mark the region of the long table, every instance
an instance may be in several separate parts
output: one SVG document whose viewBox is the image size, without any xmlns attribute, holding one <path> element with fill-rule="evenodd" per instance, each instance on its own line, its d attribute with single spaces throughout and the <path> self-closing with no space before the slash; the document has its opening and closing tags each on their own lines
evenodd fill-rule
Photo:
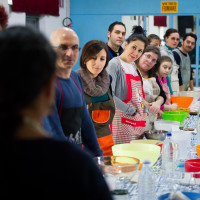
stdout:
<svg viewBox="0 0 200 200">
<path fill-rule="evenodd" d="M 189 187 L 185 185 L 180 185 L 180 180 L 183 181 L 185 176 L 184 167 L 170 173 L 172 174 L 165 174 L 161 167 L 162 163 L 162 156 L 161 153 L 157 161 L 152 168 L 155 174 L 156 192 L 157 198 L 161 195 L 166 193 L 173 192 L 177 191 L 177 190 L 181 191 L 200 192 L 200 185 Z M 183 128 L 192 128 L 195 130 L 194 131 L 191 135 L 191 145 L 189 149 L 188 150 L 188 159 L 191 158 L 198 158 L 195 148 L 196 142 L 196 128 L 198 117 L 197 115 L 189 115 L 187 119 L 183 122 Z M 130 199 L 137 199 L 138 192 L 137 187 L 137 183 L 133 182 L 130 182 L 127 187 L 128 187 L 129 195 Z"/>
</svg>

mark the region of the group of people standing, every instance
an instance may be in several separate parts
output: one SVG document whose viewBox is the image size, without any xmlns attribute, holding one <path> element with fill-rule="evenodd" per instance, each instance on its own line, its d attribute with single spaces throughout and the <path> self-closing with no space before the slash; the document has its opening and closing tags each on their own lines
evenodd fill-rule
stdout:
<svg viewBox="0 0 200 200">
<path fill-rule="evenodd" d="M 65 27 L 59 28 L 52 32 L 49 41 L 40 33 L 29 28 L 20 26 L 6 28 L 0 34 L 0 52 L 2 71 L 4 75 L 0 80 L 0 90 L 1 94 L 0 107 L 1 150 L 3 163 L 1 167 L 2 171 L 3 191 L 0 196 L 7 197 L 20 196 L 21 198 L 29 196 L 36 197 L 40 196 L 57 198 L 65 196 L 74 194 L 73 199 L 113 199 L 100 171 L 95 164 L 91 157 L 105 155 L 112 155 L 112 148 L 113 144 L 128 143 L 132 140 L 142 138 L 145 129 L 149 129 L 154 120 L 162 115 L 162 110 L 174 110 L 178 106 L 170 103 L 170 95 L 180 90 L 175 86 L 178 80 L 180 89 L 191 87 L 191 77 L 186 76 L 185 72 L 190 72 L 188 57 L 187 53 L 195 47 L 196 36 L 192 33 L 183 38 L 182 45 L 178 50 L 171 51 L 178 46 L 179 34 L 168 29 L 164 37 L 166 44 L 159 50 L 160 44 L 155 42 L 155 38 L 146 37 L 144 29 L 140 26 L 134 26 L 131 34 L 125 41 L 126 27 L 122 22 L 115 22 L 110 25 L 107 33 L 108 43 L 98 40 L 91 40 L 84 45 L 80 59 L 80 68 L 76 71 L 72 70 L 78 59 L 80 50 L 79 39 L 74 30 Z M 10 59 L 11 51 L 15 51 L 14 59 Z"/>
<path fill-rule="evenodd" d="M 181 48 L 177 48 L 180 38 L 178 31 L 175 29 L 168 29 L 164 35 L 165 45 L 161 46 L 161 40 L 157 35 L 153 34 L 146 37 L 144 29 L 140 26 L 134 26 L 131 34 L 125 41 L 126 27 L 122 22 L 114 22 L 109 26 L 107 34 L 108 38 L 107 44 L 99 40 L 91 40 L 84 45 L 80 59 L 80 67 L 76 72 L 72 70 L 77 61 L 80 49 L 78 37 L 72 29 L 64 28 L 60 28 L 54 31 L 50 38 L 51 43 L 58 55 L 56 73 L 57 73 L 56 84 L 56 102 L 54 107 L 55 112 L 45 118 L 44 123 L 44 128 L 53 136 L 65 139 L 77 144 L 95 156 L 104 155 L 112 155 L 112 146 L 115 144 L 128 143 L 132 140 L 143 138 L 144 131 L 151 129 L 155 120 L 162 117 L 163 110 L 176 110 L 179 106 L 170 102 L 171 95 L 177 95 L 180 90 L 186 89 L 190 88 L 192 90 L 191 70 L 188 52 L 194 48 L 196 40 L 196 35 L 192 33 L 186 34 L 183 39 Z"/>
</svg>

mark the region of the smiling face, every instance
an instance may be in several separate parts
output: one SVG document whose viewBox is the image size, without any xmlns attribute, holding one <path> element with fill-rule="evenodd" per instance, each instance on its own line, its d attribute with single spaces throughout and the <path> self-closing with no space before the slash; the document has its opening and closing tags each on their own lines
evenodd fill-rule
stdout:
<svg viewBox="0 0 200 200">
<path fill-rule="evenodd" d="M 106 64 L 107 55 L 105 49 L 102 49 L 100 52 L 93 56 L 85 63 L 86 65 L 87 71 L 88 71 L 91 78 L 95 78 L 96 77 L 101 73 L 104 68 Z"/>
<path fill-rule="evenodd" d="M 158 71 L 159 77 L 164 77 L 168 76 L 172 67 L 172 63 L 168 61 L 163 61 L 160 65 L 160 66 Z"/>
<path fill-rule="evenodd" d="M 165 39 L 166 45 L 172 48 L 176 48 L 178 46 L 180 38 L 179 33 L 175 32 L 176 33 L 172 33 L 167 37 L 165 37 Z"/>
<path fill-rule="evenodd" d="M 150 70 L 154 67 L 158 59 L 158 55 L 153 52 L 145 52 L 141 57 L 139 60 L 138 65 L 138 67 L 140 71 L 141 72 L 143 77 L 145 77 L 145 75 L 147 75 L 149 71 Z"/>
<path fill-rule="evenodd" d="M 145 46 L 144 42 L 143 42 L 139 40 L 134 40 L 136 41 L 132 41 L 129 43 L 126 42 L 124 46 L 124 50 L 122 54 L 121 55 L 121 56 L 125 62 L 130 63 L 136 61 L 142 54 L 144 50 Z"/>
</svg>

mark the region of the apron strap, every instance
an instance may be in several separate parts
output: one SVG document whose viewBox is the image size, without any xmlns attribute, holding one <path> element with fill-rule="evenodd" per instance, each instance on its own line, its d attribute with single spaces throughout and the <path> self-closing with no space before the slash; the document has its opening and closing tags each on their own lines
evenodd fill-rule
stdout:
<svg viewBox="0 0 200 200">
<path fill-rule="evenodd" d="M 70 77 L 71 77 L 78 88 L 80 92 L 80 93 L 82 97 L 82 92 L 79 86 L 71 74 Z"/>
</svg>

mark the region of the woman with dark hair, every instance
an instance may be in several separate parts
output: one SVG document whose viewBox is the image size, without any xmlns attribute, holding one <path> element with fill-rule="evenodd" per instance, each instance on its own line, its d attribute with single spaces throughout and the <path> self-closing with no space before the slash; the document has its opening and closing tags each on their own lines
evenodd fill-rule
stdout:
<svg viewBox="0 0 200 200">
<path fill-rule="evenodd" d="M 15 26 L 3 30 L 0 34 L 0 45 L 1 71 L 2 75 L 0 79 L 0 145 L 1 163 L 0 167 L 1 175 L 1 186 L 0 199 L 35 199 L 39 198 L 46 199 L 66 199 L 70 197 L 77 200 L 84 199 L 106 199 L 111 200 L 112 198 L 103 176 L 91 157 L 76 146 L 68 142 L 54 139 L 43 129 L 42 124 L 43 117 L 50 112 L 54 102 L 55 90 L 55 74 L 56 54 L 44 36 L 40 33 L 27 27 Z"/>
<path fill-rule="evenodd" d="M 103 41 L 96 40 L 92 40 L 87 42 L 83 48 L 82 53 L 80 59 L 80 66 L 81 68 L 77 71 L 82 79 L 85 96 L 87 106 L 95 127 L 97 137 L 100 147 L 103 151 L 104 156 L 108 155 L 112 155 L 112 146 L 114 145 L 110 128 L 110 123 L 111 125 L 115 112 L 115 106 L 110 87 L 111 81 L 106 69 L 109 59 L 109 55 L 108 51 L 107 46 Z"/>
<path fill-rule="evenodd" d="M 144 128 L 146 124 L 147 111 L 144 106 L 143 99 L 144 95 L 140 77 L 138 75 L 134 61 L 136 61 L 142 54 L 148 42 L 143 30 L 141 26 L 133 26 L 133 32 L 128 38 L 125 43 L 123 53 L 118 57 L 111 59 L 107 68 L 108 73 L 112 76 L 112 89 L 114 98 L 116 105 L 116 112 L 113 121 L 112 125 L 112 129 L 113 139 L 115 144 L 128 143 L 132 140 L 140 138 L 143 133 Z"/>
<path fill-rule="evenodd" d="M 170 73 L 168 77 L 167 76 L 168 82 L 168 84 L 169 88 L 173 91 L 169 91 L 174 95 L 177 95 L 179 91 L 179 83 L 178 72 L 179 66 L 177 65 L 172 51 L 178 46 L 180 40 L 180 36 L 177 30 L 173 28 L 167 29 L 164 36 L 165 44 L 165 45 L 160 48 L 161 56 L 168 56 L 172 59 L 173 63 L 173 65 Z"/>
<path fill-rule="evenodd" d="M 141 77 L 143 83 L 143 87 L 145 95 L 145 102 L 147 107 L 149 111 L 150 112 L 148 116 L 145 130 L 151 130 L 153 123 L 157 118 L 157 115 L 161 115 L 164 103 L 166 100 L 166 96 L 160 84 L 157 76 L 156 73 L 159 67 L 160 63 L 160 58 L 161 58 L 159 49 L 157 47 L 149 45 L 144 51 L 143 55 L 138 59 L 136 63 L 138 71 Z"/>
</svg>

